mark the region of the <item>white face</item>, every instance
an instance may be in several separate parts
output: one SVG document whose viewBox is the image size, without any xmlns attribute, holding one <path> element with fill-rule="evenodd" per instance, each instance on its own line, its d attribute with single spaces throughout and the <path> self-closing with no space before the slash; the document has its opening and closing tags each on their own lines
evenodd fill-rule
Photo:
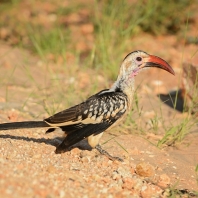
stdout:
<svg viewBox="0 0 198 198">
<path fill-rule="evenodd" d="M 111 90 L 115 90 L 118 87 L 122 89 L 123 90 L 127 89 L 125 88 L 127 87 L 131 89 L 134 82 L 134 77 L 141 71 L 148 68 L 154 67 L 165 70 L 174 75 L 175 74 L 174 71 L 168 63 L 162 59 L 156 56 L 147 54 L 146 52 L 142 51 L 134 51 L 127 55 L 123 61 L 120 68 L 120 72 L 116 82 L 114 85 Z"/>
<path fill-rule="evenodd" d="M 149 56 L 148 54 L 142 51 L 137 51 L 133 52 L 127 55 L 123 61 L 123 62 L 120 69 L 120 74 L 127 77 L 133 77 L 137 75 L 140 67 L 143 67 L 146 61 Z"/>
</svg>

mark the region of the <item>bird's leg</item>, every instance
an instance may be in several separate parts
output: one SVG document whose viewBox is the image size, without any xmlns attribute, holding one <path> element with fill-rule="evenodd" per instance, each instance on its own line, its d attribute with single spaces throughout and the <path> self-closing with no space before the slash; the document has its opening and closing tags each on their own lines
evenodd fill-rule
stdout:
<svg viewBox="0 0 198 198">
<path fill-rule="evenodd" d="M 119 158 L 120 157 L 115 157 L 111 155 L 106 151 L 103 149 L 102 148 L 99 144 L 94 148 L 97 149 L 100 153 L 101 154 L 107 156 L 110 160 L 115 161 L 115 160 L 123 162 L 123 159 Z"/>
</svg>

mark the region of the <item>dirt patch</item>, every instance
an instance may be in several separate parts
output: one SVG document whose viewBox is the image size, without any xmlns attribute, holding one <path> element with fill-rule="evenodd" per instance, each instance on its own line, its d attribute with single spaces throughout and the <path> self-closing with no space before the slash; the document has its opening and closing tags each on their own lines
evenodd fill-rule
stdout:
<svg viewBox="0 0 198 198">
<path fill-rule="evenodd" d="M 195 169 L 198 165 L 198 128 L 196 123 L 189 131 L 183 142 L 161 149 L 155 146 L 164 134 L 164 124 L 168 128 L 182 122 L 187 114 L 181 113 L 183 105 L 182 101 L 177 107 L 178 111 L 174 110 L 170 95 L 177 92 L 180 88 L 181 62 L 189 62 L 198 65 L 197 44 L 190 38 L 195 38 L 197 34 L 197 15 L 195 15 L 193 26 L 188 32 L 186 41 L 174 35 L 158 36 L 153 36 L 144 33 L 129 40 L 134 45 L 129 45 L 128 52 L 140 49 L 163 58 L 174 67 L 176 77 L 157 69 L 152 69 L 141 72 L 136 78 L 137 95 L 139 108 L 132 111 L 130 122 L 134 120 L 136 125 L 133 132 L 130 124 L 114 128 L 102 137 L 101 144 L 111 154 L 123 158 L 124 162 L 114 162 L 101 155 L 94 150 L 86 150 L 88 144 L 84 141 L 79 144 L 80 148 L 74 148 L 65 154 L 54 154 L 58 139 L 54 139 L 54 134 L 45 135 L 45 131 L 41 129 L 0 131 L 0 195 L 5 198 L 14 197 L 85 197 L 141 197 L 145 198 L 154 197 L 166 197 L 178 193 L 184 197 L 197 197 L 192 191 L 198 191 L 198 175 Z M 24 32 L 10 20 L 11 27 L 3 27 L 0 31 L 0 39 L 7 43 L 0 43 L 0 122 L 10 122 L 28 120 L 41 120 L 56 112 L 82 101 L 99 90 L 109 87 L 113 82 L 106 79 L 104 73 L 98 69 L 97 71 L 85 67 L 81 67 L 80 63 L 76 63 L 74 54 L 69 50 L 65 54 L 67 61 L 66 68 L 64 59 L 60 54 L 57 58 L 53 53 L 48 54 L 45 61 L 25 50 L 12 46 L 20 43 L 21 39 L 28 47 L 29 41 Z M 87 51 L 93 50 L 94 42 L 94 25 L 89 21 L 90 15 L 89 10 L 83 9 L 76 13 L 71 13 L 67 16 L 59 18 L 61 24 L 70 29 L 74 47 L 77 51 L 82 52 L 82 58 L 87 55 Z M 12 16 L 16 16 L 25 23 L 24 19 L 29 20 L 33 23 L 38 23 L 47 29 L 51 28 L 57 16 L 52 13 L 57 9 L 56 4 L 39 2 L 39 4 L 27 2 L 25 4 L 21 3 L 21 13 L 13 7 Z M 69 2 L 62 2 L 62 8 L 66 7 Z M 2 19 L 9 18 L 6 13 Z M 27 9 L 32 6 L 32 10 Z M 157 115 L 157 123 L 155 119 Z"/>
<path fill-rule="evenodd" d="M 112 154 L 123 158 L 125 162 L 114 162 L 101 155 L 94 150 L 90 151 L 75 148 L 69 152 L 59 155 L 54 154 L 56 142 L 53 135 L 44 135 L 45 131 L 41 129 L 27 130 L 1 131 L 0 138 L 0 157 L 1 167 L 0 172 L 1 182 L 0 193 L 4 197 L 23 197 L 29 197 L 33 196 L 40 197 L 78 197 L 84 195 L 88 197 L 107 197 L 105 196 L 122 197 L 130 196 L 143 197 L 162 196 L 167 197 L 171 192 L 167 188 L 171 185 L 178 189 L 188 189 L 188 193 L 190 191 L 197 190 L 197 176 L 195 170 L 198 161 L 197 144 L 197 128 L 190 135 L 185 138 L 184 144 L 177 148 L 168 148 L 160 150 L 150 142 L 155 142 L 163 136 L 159 134 L 153 135 L 149 130 L 148 120 L 153 116 L 153 106 L 155 112 L 162 111 L 165 119 L 171 117 L 175 112 L 179 120 L 182 116 L 181 112 L 176 112 L 167 105 L 163 105 L 158 109 L 158 103 L 160 106 L 160 101 L 157 97 L 157 93 L 167 93 L 176 83 L 175 78 L 160 71 L 154 70 L 149 70 L 141 73 L 138 77 L 136 82 L 139 87 L 138 92 L 142 109 L 142 125 L 148 128 L 148 134 L 142 137 L 135 135 L 120 135 L 116 131 L 113 135 L 107 134 L 103 137 L 101 143 L 110 140 L 102 146 Z M 21 100 L 21 96 L 27 96 L 35 87 L 35 83 L 30 81 L 28 86 L 24 89 L 24 84 L 20 81 L 25 79 L 26 73 L 16 73 L 13 77 L 16 81 L 10 85 L 9 92 L 13 93 L 12 102 L 7 102 L 3 94 L 5 87 L 1 85 L 1 122 L 34 119 L 29 111 L 35 112 L 40 110 L 36 104 L 32 105 L 36 98 L 34 98 L 25 104 L 26 111 L 20 111 Z M 31 73 L 34 79 L 38 79 L 38 83 L 42 84 L 43 67 L 35 66 Z M 10 60 L 10 56 L 5 56 L 2 70 L 9 73 L 11 66 L 14 67 L 10 62 L 10 66 L 6 67 L 5 62 Z M 38 64 L 38 59 L 32 58 L 27 52 L 26 56 L 30 56 L 28 64 L 31 69 L 33 64 Z M 18 50 L 9 51 L 9 53 L 17 54 L 18 62 L 25 52 Z M 156 74 L 162 83 L 160 87 L 153 79 Z M 47 115 L 43 113 L 36 119 L 41 119 Z M 22 58 L 20 64 L 25 63 Z M 18 94 L 15 97 L 16 90 Z M 122 126 L 118 129 L 122 130 Z"/>
<path fill-rule="evenodd" d="M 54 142 L 43 135 L 43 130 L 38 129 L 36 130 L 17 130 L 13 132 L 1 132 L 1 153 L 0 157 L 1 165 L 1 195 L 4 197 L 13 197 L 13 192 L 16 197 L 29 197 L 33 196 L 44 197 L 74 197 L 84 195 L 89 197 L 104 196 L 111 196 L 115 197 L 135 195 L 138 197 L 164 196 L 168 195 L 165 189 L 171 184 L 180 189 L 197 190 L 197 184 L 194 168 L 198 159 L 197 153 L 193 149 L 198 146 L 196 141 L 189 147 L 182 150 L 160 150 L 151 144 L 143 138 L 130 135 L 122 135 L 102 146 L 112 154 L 123 158 L 125 162 L 113 162 L 104 156 L 100 155 L 95 151 L 82 150 L 75 148 L 69 152 L 59 155 L 54 154 Z M 136 169 L 141 165 L 145 171 L 140 174 Z M 105 135 L 102 142 L 113 137 L 109 135 Z M 122 149 L 116 142 L 124 146 L 127 152 Z"/>
</svg>

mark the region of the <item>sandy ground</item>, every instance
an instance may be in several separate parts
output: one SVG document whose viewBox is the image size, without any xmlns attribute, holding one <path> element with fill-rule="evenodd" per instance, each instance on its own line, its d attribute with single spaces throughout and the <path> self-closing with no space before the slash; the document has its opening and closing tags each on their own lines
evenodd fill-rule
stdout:
<svg viewBox="0 0 198 198">
<path fill-rule="evenodd" d="M 94 151 L 82 150 L 75 148 L 69 152 L 59 155 L 55 155 L 53 143 L 49 138 L 43 135 L 43 130 L 38 129 L 36 130 L 18 130 L 14 132 L 1 132 L 1 155 L 0 153 L 1 169 L 0 173 L 1 179 L 1 195 L 4 197 L 141 197 L 165 197 L 169 194 L 166 189 L 170 184 L 175 186 L 178 189 L 187 189 L 190 191 L 197 189 L 196 177 L 194 169 L 194 166 L 198 159 L 197 153 L 193 152 L 189 154 L 189 149 L 161 151 L 143 138 L 131 135 L 121 135 L 102 146 L 112 154 L 123 158 L 125 162 L 114 162 Z M 111 138 L 111 135 L 105 135 L 102 142 Z M 197 141 L 190 145 L 194 150 L 197 146 Z M 116 142 L 118 142 L 126 148 L 127 152 L 122 149 Z"/>
<path fill-rule="evenodd" d="M 94 197 L 133 197 L 153 198 L 172 196 L 179 193 L 181 197 L 198 197 L 198 173 L 194 170 L 198 164 L 198 127 L 196 122 L 191 129 L 184 130 L 188 134 L 181 143 L 159 149 L 156 144 L 163 136 L 164 129 L 163 124 L 169 127 L 178 125 L 186 118 L 187 114 L 179 112 L 182 108 L 182 100 L 177 106 L 178 111 L 171 108 L 169 94 L 180 89 L 181 71 L 182 62 L 190 62 L 198 66 L 197 43 L 183 41 L 183 35 L 176 36 L 172 35 L 160 36 L 152 36 L 144 33 L 131 39 L 132 47 L 131 51 L 140 49 L 163 58 L 173 67 L 176 73 L 175 77 L 159 69 L 146 70 L 136 77 L 136 83 L 139 106 L 139 115 L 137 108 L 130 115 L 137 125 L 134 131 L 129 127 L 122 125 L 112 129 L 102 137 L 101 144 L 111 154 L 123 158 L 124 162 L 111 161 L 94 150 L 90 150 L 86 142 L 82 142 L 70 151 L 62 154 L 55 154 L 54 151 L 57 144 L 56 134 L 46 135 L 44 129 L 0 131 L 0 196 L 4 198 L 32 197 L 36 198 L 43 197 L 48 198 L 81 197 L 85 198 Z M 63 60 L 60 56 L 56 64 L 53 60 L 53 53 L 48 56 L 46 62 L 24 50 L 12 46 L 20 42 L 20 38 L 26 39 L 23 34 L 18 36 L 12 32 L 19 31 L 14 24 L 0 28 L 0 123 L 29 120 L 41 120 L 49 116 L 45 107 L 56 112 L 81 101 L 93 93 L 94 82 L 97 81 L 96 92 L 109 86 L 113 83 L 104 78 L 103 74 L 76 64 L 70 52 L 66 55 L 69 61 L 67 68 L 63 70 Z M 92 50 L 94 37 L 93 32 L 94 26 L 87 20 L 90 16 L 90 12 L 85 9 L 78 13 L 71 14 L 62 19 L 62 24 L 66 23 L 72 34 L 77 50 L 83 53 Z M 41 2 L 33 5 L 28 1 L 21 5 L 20 13 L 17 8 L 1 16 L 3 21 L 16 15 L 20 22 L 24 17 L 47 28 L 51 26 L 54 11 L 57 7 L 50 3 Z M 194 17 L 194 22 L 187 32 L 186 38 L 197 38 L 198 16 L 197 13 Z M 158 121 L 155 131 L 151 120 L 158 116 Z M 75 94 L 67 95 L 69 89 Z M 69 2 L 62 2 L 63 6 L 67 6 Z M 68 20 L 74 21 L 69 25 Z"/>
<path fill-rule="evenodd" d="M 198 143 L 198 135 L 196 126 L 192 129 L 190 134 L 186 136 L 185 141 L 175 147 L 167 147 L 163 149 L 159 149 L 153 144 L 163 136 L 151 133 L 148 126 L 144 125 L 148 129 L 148 133 L 142 136 L 136 135 L 131 135 L 120 127 L 115 132 L 113 129 L 102 138 L 101 143 L 106 143 L 102 146 L 112 154 L 123 158 L 125 162 L 113 162 L 104 156 L 101 155 L 94 150 L 88 152 L 86 142 L 81 142 L 80 149 L 76 147 L 67 153 L 56 155 L 54 151 L 57 144 L 54 134 L 45 135 L 45 130 L 40 129 L 5 131 L 0 131 L 0 175 L 1 179 L 0 191 L 2 197 L 107 197 L 166 197 L 172 193 L 168 186 L 172 186 L 183 194 L 188 193 L 189 197 L 197 197 L 191 192 L 198 190 L 197 181 L 197 175 L 195 170 L 198 160 L 198 155 L 197 151 Z M 144 124 L 148 118 L 153 117 L 153 106 L 156 113 L 162 109 L 164 119 L 168 121 L 174 115 L 176 119 L 181 119 L 186 116 L 164 104 L 159 109 L 157 104 L 161 104 L 157 94 L 162 93 L 167 93 L 177 85 L 177 79 L 161 71 L 153 70 L 143 72 L 143 73 L 137 77 L 137 84 L 140 84 L 139 93 L 140 102 L 143 109 L 143 114 L 141 118 Z M 20 109 L 21 103 L 21 97 L 27 97 L 28 93 L 35 88 L 21 70 L 17 68 L 9 85 L 9 94 L 13 96 L 10 100 L 12 102 L 6 102 L 4 84 L 9 83 L 2 81 L 2 87 L 1 85 L 0 122 L 34 119 L 38 119 L 31 116 L 42 110 L 33 101 L 29 100 L 21 112 Z M 45 68 L 36 64 L 38 60 L 27 53 L 16 48 L 12 50 L 1 60 L 3 65 L 1 75 L 7 75 L 13 66 L 12 61 L 16 56 L 19 62 L 20 57 L 29 57 L 29 62 L 30 68 L 35 79 L 38 79 L 38 83 L 42 83 L 44 73 L 40 72 Z M 9 50 L 9 46 L 3 45 L 0 49 L 2 54 Z M 162 85 L 157 87 L 154 78 L 156 74 Z M 41 113 L 39 119 L 46 117 L 46 113 Z M 26 88 L 23 87 L 24 80 L 28 83 Z M 147 86 L 149 82 L 151 86 Z M 27 114 L 31 110 L 31 114 Z"/>
</svg>

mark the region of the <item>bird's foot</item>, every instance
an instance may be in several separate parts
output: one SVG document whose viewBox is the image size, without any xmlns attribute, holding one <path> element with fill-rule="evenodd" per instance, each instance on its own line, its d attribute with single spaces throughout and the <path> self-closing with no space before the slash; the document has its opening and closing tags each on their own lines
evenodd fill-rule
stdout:
<svg viewBox="0 0 198 198">
<path fill-rule="evenodd" d="M 98 145 L 94 148 L 97 149 L 100 153 L 100 154 L 104 155 L 110 159 L 110 160 L 114 161 L 118 160 L 116 161 L 124 162 L 122 161 L 124 160 L 119 157 L 115 157 L 111 155 L 106 151 L 103 149 L 102 148 L 100 145 Z"/>
</svg>

